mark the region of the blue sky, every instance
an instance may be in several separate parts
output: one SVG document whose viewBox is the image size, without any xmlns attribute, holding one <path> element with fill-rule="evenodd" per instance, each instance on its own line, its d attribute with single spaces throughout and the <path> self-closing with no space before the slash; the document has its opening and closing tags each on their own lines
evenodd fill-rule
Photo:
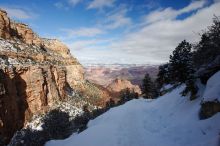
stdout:
<svg viewBox="0 0 220 146">
<path fill-rule="evenodd" d="M 168 60 L 170 54 L 175 47 L 181 40 L 185 39 L 191 42 L 196 42 L 199 38 L 199 32 L 211 24 L 213 15 L 220 16 L 220 7 L 219 0 L 202 0 L 198 1 L 192 0 L 30 0 L 1 0 L 0 4 L 0 8 L 5 9 L 10 17 L 18 21 L 26 23 L 36 32 L 42 37 L 57 38 L 63 41 L 70 49 L 72 54 L 79 59 L 82 64 L 109 63 L 143 64 L 148 63 L 155 64 L 165 62 Z"/>
</svg>

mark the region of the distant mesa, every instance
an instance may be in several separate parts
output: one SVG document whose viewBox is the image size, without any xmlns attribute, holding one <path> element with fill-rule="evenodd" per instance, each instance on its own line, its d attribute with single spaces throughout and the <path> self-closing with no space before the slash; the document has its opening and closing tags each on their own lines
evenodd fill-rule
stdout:
<svg viewBox="0 0 220 146">
<path fill-rule="evenodd" d="M 139 86 L 138 85 L 134 85 L 129 81 L 124 79 L 120 79 L 118 78 L 116 79 L 111 83 L 107 86 L 107 88 L 110 92 L 114 92 L 118 93 L 123 90 L 125 89 L 129 89 L 130 91 L 134 91 L 134 92 L 139 94 L 140 96 L 141 94 L 141 90 Z"/>
</svg>

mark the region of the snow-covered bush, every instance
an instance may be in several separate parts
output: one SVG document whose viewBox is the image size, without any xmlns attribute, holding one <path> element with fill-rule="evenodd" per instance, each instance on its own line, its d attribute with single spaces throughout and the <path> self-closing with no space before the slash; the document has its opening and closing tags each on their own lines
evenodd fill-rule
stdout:
<svg viewBox="0 0 220 146">
<path fill-rule="evenodd" d="M 27 129 L 23 129 L 19 131 L 17 131 L 11 141 L 8 145 L 9 146 L 43 146 L 48 139 L 49 141 L 48 137 L 44 131 L 42 131 L 34 130 L 29 128 Z"/>
<path fill-rule="evenodd" d="M 64 112 L 59 109 L 55 109 L 51 111 L 44 117 L 42 121 L 43 122 L 42 129 L 43 127 L 43 131 L 45 131 L 47 136 L 50 138 L 48 139 L 63 139 L 68 137 L 73 132 L 74 126 L 72 122 L 71 120 L 70 122 L 70 117 L 68 113 Z"/>
<path fill-rule="evenodd" d="M 10 146 L 43 146 L 46 141 L 53 139 L 64 139 L 68 137 L 73 133 L 81 132 L 87 128 L 87 124 L 90 119 L 93 119 L 101 114 L 107 110 L 98 109 L 94 108 L 91 112 L 87 109 L 92 107 L 90 105 L 81 107 L 83 106 L 81 104 L 85 104 L 84 102 L 80 104 L 78 103 L 76 105 L 76 100 L 71 99 L 73 100 L 68 100 L 68 102 L 61 102 L 54 105 L 52 109 L 48 112 L 42 115 L 35 115 L 31 121 L 27 123 L 25 127 L 19 131 L 16 132 L 11 141 L 9 145 Z"/>
<path fill-rule="evenodd" d="M 74 124 L 72 120 L 70 120 L 70 117 L 68 113 L 64 112 L 59 109 L 54 109 L 49 112 L 44 116 L 41 119 L 37 118 L 40 124 L 41 122 L 41 128 L 35 128 L 30 126 L 32 124 L 30 124 L 29 123 L 29 127 L 26 128 L 16 132 L 9 145 L 10 146 L 43 146 L 46 141 L 53 139 L 62 139 L 66 138 L 71 135 L 74 131 L 75 129 Z"/>
</svg>

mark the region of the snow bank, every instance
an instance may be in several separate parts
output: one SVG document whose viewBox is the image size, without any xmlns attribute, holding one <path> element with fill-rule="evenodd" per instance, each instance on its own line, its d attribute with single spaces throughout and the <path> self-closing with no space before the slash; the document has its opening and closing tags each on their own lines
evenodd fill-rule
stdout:
<svg viewBox="0 0 220 146">
<path fill-rule="evenodd" d="M 64 140 L 54 140 L 47 142 L 46 146 L 209 146 L 219 146 L 220 118 L 220 113 L 206 120 L 199 120 L 198 114 L 200 107 L 201 98 L 190 102 L 187 97 L 181 97 L 179 93 L 184 89 L 184 85 L 163 96 L 155 100 L 147 100 L 143 99 L 133 100 L 121 106 L 112 109 L 88 123 L 88 129 L 79 134 L 75 135 L 75 134 Z"/>
<path fill-rule="evenodd" d="M 169 84 L 167 84 L 163 86 L 160 90 L 160 91 L 167 90 L 173 87 L 173 85 Z"/>
<path fill-rule="evenodd" d="M 203 97 L 204 97 L 204 101 L 212 101 L 216 100 L 220 101 L 220 71 L 219 71 L 213 75 L 208 81 L 206 87 Z"/>
</svg>

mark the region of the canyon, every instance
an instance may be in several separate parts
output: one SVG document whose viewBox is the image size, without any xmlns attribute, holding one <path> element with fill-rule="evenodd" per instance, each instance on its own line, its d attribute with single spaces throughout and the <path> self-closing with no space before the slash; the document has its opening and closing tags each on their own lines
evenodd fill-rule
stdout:
<svg viewBox="0 0 220 146">
<path fill-rule="evenodd" d="M 59 40 L 55 39 L 42 38 L 35 33 L 28 25 L 11 20 L 8 16 L 6 11 L 0 9 L 0 139 L 0 143 L 8 143 L 16 131 L 20 130 L 24 127 L 37 115 L 41 115 L 46 113 L 58 105 L 70 100 L 74 100 L 74 105 L 80 109 L 83 109 L 85 105 L 92 110 L 97 108 L 104 108 L 109 101 L 113 100 L 116 104 L 119 100 L 120 91 L 127 88 L 141 95 L 141 91 L 140 87 L 142 78 L 146 72 L 146 70 L 154 76 L 157 74 L 157 67 L 151 66 L 146 67 L 144 66 L 133 67 L 135 66 L 124 67 L 120 66 L 102 67 L 83 67 L 75 57 L 70 52 L 69 48 Z"/>
<path fill-rule="evenodd" d="M 84 0 L 46 1 L 13 1 L 1 0 L 0 5 L 0 146 L 155 146 L 220 146 L 220 28 L 220 0 L 181 1 L 148 1 Z"/>
<path fill-rule="evenodd" d="M 140 86 L 142 85 L 142 81 L 146 73 L 147 73 L 154 79 L 156 78 L 158 71 L 158 65 L 144 64 L 137 65 L 135 64 L 98 64 L 94 65 L 88 65 L 84 66 L 85 72 L 85 78 L 92 82 L 99 84 L 105 87 L 106 87 L 113 82 L 116 78 L 130 81 L 133 85 L 137 85 Z"/>
<path fill-rule="evenodd" d="M 21 23 L 14 22 L 7 16 L 7 12 L 3 10 L 0 10 L 0 139 L 1 139 L 0 143 L 8 143 L 15 132 L 25 126 L 32 118 L 35 115 L 44 113 L 48 111 L 59 102 L 65 101 L 69 98 L 79 98 L 79 102 L 85 103 L 85 104 L 79 104 L 81 109 L 86 103 L 92 107 L 103 107 L 108 100 L 110 100 L 111 96 L 109 92 L 100 86 L 86 80 L 84 76 L 84 70 L 82 66 L 75 57 L 72 56 L 68 47 L 60 41 L 56 39 L 48 39 L 39 37 L 28 25 Z"/>
</svg>

